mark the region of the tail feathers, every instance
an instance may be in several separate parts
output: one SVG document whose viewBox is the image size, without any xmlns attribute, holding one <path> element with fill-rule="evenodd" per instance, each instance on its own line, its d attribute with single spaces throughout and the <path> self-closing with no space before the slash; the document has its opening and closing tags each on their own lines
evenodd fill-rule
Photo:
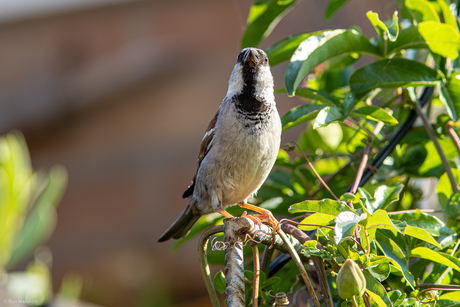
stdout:
<svg viewBox="0 0 460 307">
<path fill-rule="evenodd" d="M 190 203 L 187 207 L 178 217 L 173 223 L 159 239 L 158 242 L 163 242 L 168 240 L 172 238 L 175 239 L 179 239 L 187 235 L 190 230 L 193 226 L 198 220 L 202 215 L 193 211 Z"/>
</svg>

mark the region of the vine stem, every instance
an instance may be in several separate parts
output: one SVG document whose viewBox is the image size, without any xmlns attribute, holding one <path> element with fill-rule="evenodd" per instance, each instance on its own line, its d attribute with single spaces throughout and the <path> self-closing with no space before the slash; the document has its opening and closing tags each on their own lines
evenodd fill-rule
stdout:
<svg viewBox="0 0 460 307">
<path fill-rule="evenodd" d="M 371 134 L 369 136 L 369 140 L 365 148 L 361 162 L 356 175 L 355 180 L 350 190 L 351 194 L 356 194 L 358 188 L 365 169 L 366 168 L 370 150 L 371 146 L 371 142 L 374 136 L 378 134 L 383 127 L 383 122 L 378 122 Z"/>
<path fill-rule="evenodd" d="M 257 247 L 257 244 L 251 244 L 251 246 L 253 253 L 253 285 L 252 302 L 252 306 L 254 307 L 258 307 L 259 288 L 260 274 L 260 262 L 259 251 Z"/>
<path fill-rule="evenodd" d="M 308 164 L 311 168 L 321 183 L 338 202 L 339 200 L 339 199 L 332 191 L 326 183 L 322 178 L 317 172 L 313 165 L 307 157 L 306 155 L 301 148 L 295 141 L 291 141 L 291 143 L 295 145 L 299 150 L 303 156 L 306 160 Z"/>
<path fill-rule="evenodd" d="M 207 247 L 209 240 L 211 236 L 217 233 L 223 232 L 223 225 L 219 225 L 208 229 L 204 232 L 200 238 L 199 243 L 199 256 L 202 272 L 205 282 L 213 307 L 220 307 L 220 304 L 211 276 L 209 264 L 207 258 Z"/>
<path fill-rule="evenodd" d="M 430 138 L 433 142 L 437 150 L 442 162 L 442 164 L 447 174 L 452 187 L 453 193 L 458 192 L 458 190 L 456 182 L 452 172 L 450 168 L 449 163 L 445 154 L 440 144 L 426 115 L 417 103 L 413 102 L 413 107 L 416 112 L 423 122 L 425 128 Z"/>
</svg>

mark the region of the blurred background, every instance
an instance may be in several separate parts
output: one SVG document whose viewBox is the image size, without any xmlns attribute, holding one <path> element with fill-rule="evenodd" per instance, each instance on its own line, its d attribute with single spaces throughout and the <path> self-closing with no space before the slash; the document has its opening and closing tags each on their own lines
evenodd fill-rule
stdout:
<svg viewBox="0 0 460 307">
<path fill-rule="evenodd" d="M 57 226 L 47 245 L 52 253 L 52 285 L 57 292 L 66 273 L 73 272 L 82 277 L 81 300 L 103 306 L 174 306 L 179 307 L 210 306 L 201 274 L 197 251 L 197 237 L 173 252 L 173 242 L 157 243 L 158 238 L 188 203 L 180 197 L 194 175 L 199 144 L 210 120 L 214 115 L 227 90 L 227 82 L 239 51 L 240 40 L 252 0 L 215 1 L 195 0 L 0 0 L 0 134 L 16 129 L 23 133 L 29 147 L 33 168 L 47 170 L 55 163 L 64 165 L 68 173 L 68 187 L 57 210 Z M 349 2 L 336 16 L 326 22 L 323 17 L 328 0 L 305 0 L 296 5 L 260 47 L 265 48 L 288 35 L 331 28 L 348 28 L 357 24 L 369 38 L 375 34 L 365 14 L 371 10 L 391 17 L 390 1 L 373 0 Z M 301 102 L 277 93 L 278 108 L 281 115 Z M 273 67 L 276 88 L 282 87 L 286 65 Z M 293 129 L 283 137 L 282 144 L 296 138 L 297 131 Z M 15 266 L 13 270 L 24 270 L 26 261 Z"/>
</svg>

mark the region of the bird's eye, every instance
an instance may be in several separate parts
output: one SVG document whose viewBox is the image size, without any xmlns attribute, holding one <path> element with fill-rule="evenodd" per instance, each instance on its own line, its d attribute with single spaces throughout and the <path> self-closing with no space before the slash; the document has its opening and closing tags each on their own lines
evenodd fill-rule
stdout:
<svg viewBox="0 0 460 307">
<path fill-rule="evenodd" d="M 238 61 L 240 58 L 241 54 L 242 53 L 238 54 L 237 59 Z"/>
<path fill-rule="evenodd" d="M 268 62 L 268 57 L 265 57 L 265 62 Z"/>
</svg>

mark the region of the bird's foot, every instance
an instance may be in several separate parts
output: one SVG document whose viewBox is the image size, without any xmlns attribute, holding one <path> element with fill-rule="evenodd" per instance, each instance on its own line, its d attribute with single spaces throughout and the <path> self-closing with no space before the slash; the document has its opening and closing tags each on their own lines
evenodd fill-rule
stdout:
<svg viewBox="0 0 460 307">
<path fill-rule="evenodd" d="M 258 225 L 260 228 L 261 222 L 265 222 L 267 224 L 272 227 L 273 230 L 271 236 L 272 234 L 272 244 L 269 248 L 273 247 L 275 235 L 280 231 L 280 224 L 269 210 L 261 208 L 248 204 L 242 203 L 244 204 L 239 204 L 240 207 L 244 208 L 261 213 L 262 214 L 252 215 L 247 215 L 247 212 L 244 212 L 242 216 L 245 217 L 249 218 L 254 221 L 254 223 Z"/>
</svg>

